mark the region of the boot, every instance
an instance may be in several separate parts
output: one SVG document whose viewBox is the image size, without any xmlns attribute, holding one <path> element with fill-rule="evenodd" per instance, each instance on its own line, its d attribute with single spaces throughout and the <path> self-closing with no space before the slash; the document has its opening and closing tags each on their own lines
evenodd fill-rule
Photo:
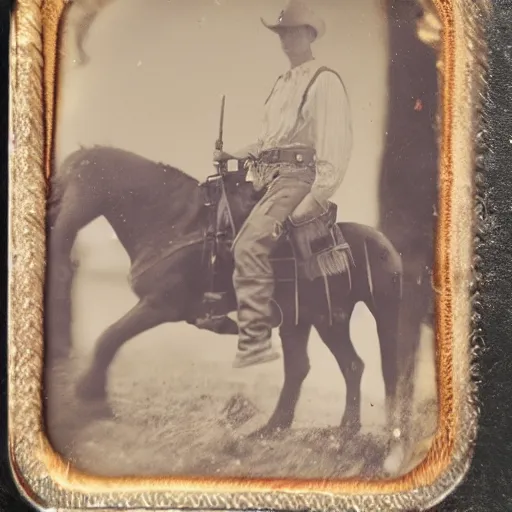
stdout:
<svg viewBox="0 0 512 512">
<path fill-rule="evenodd" d="M 232 366 L 235 368 L 242 368 L 250 366 L 253 366 L 276 360 L 280 358 L 280 354 L 274 347 L 272 341 L 272 337 L 269 339 L 263 340 L 258 342 L 252 341 L 250 345 L 246 344 L 243 348 L 239 348 Z"/>
</svg>

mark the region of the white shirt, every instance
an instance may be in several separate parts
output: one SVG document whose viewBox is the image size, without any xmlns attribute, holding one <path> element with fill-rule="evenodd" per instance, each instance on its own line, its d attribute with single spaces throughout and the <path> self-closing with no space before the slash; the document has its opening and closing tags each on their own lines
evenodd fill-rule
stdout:
<svg viewBox="0 0 512 512">
<path fill-rule="evenodd" d="M 316 150 L 316 176 L 311 192 L 318 201 L 323 202 L 329 199 L 340 186 L 347 170 L 352 148 L 352 131 L 350 105 L 344 86 L 336 75 L 329 71 L 324 71 L 319 74 L 310 89 L 299 120 L 297 118 L 305 90 L 316 72 L 321 65 L 317 61 L 312 60 L 294 68 L 279 77 L 265 105 L 262 126 L 257 145 L 257 153 L 267 149 L 292 147 L 298 145 L 311 147 Z"/>
</svg>

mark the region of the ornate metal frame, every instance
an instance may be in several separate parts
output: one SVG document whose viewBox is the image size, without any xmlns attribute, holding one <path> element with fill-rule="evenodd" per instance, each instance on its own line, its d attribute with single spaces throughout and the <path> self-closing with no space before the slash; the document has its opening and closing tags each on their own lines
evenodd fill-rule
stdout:
<svg viewBox="0 0 512 512">
<path fill-rule="evenodd" d="M 440 417 L 438 430 L 428 455 L 420 465 L 403 477 L 384 481 L 359 481 L 355 479 L 339 481 L 262 480 L 252 481 L 173 478 L 102 478 L 84 474 L 72 468 L 53 451 L 43 431 L 40 385 L 43 365 L 43 294 L 45 263 L 45 199 L 53 137 L 53 124 L 57 90 L 56 58 L 59 22 L 66 0 L 18 0 L 12 19 L 10 60 L 11 78 L 11 132 L 16 144 L 10 158 L 9 379 L 9 439 L 12 468 L 21 491 L 34 503 L 57 510 L 86 509 L 248 509 L 313 510 L 417 510 L 433 506 L 454 488 L 463 477 L 469 465 L 477 426 L 476 386 L 474 382 L 474 352 L 477 340 L 472 322 L 475 309 L 475 236 L 478 226 L 478 191 L 475 187 L 478 158 L 477 136 L 481 128 L 479 110 L 485 83 L 485 23 L 490 7 L 487 0 L 418 0 L 424 9 L 424 15 L 418 29 L 418 37 L 436 49 L 441 90 L 439 137 L 440 142 L 438 235 L 436 251 L 437 332 Z"/>
</svg>

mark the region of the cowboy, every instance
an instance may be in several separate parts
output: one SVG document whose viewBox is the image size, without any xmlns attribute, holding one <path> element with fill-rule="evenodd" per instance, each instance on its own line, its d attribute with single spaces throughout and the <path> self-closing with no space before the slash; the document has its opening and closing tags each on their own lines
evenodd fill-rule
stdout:
<svg viewBox="0 0 512 512">
<path fill-rule="evenodd" d="M 248 173 L 257 191 L 267 189 L 241 229 L 233 245 L 235 265 L 233 283 L 237 297 L 239 334 L 238 351 L 233 366 L 237 368 L 258 364 L 280 358 L 272 345 L 271 304 L 274 288 L 274 278 L 269 256 L 278 241 L 284 225 L 288 218 L 296 222 L 324 213 L 328 200 L 340 186 L 347 168 L 352 144 L 352 134 L 349 103 L 342 80 L 336 72 L 319 64 L 313 56 L 311 44 L 325 33 L 325 23 L 302 0 L 290 0 L 274 25 L 261 20 L 264 25 L 279 36 L 282 48 L 290 63 L 290 69 L 278 78 L 265 104 L 263 124 L 257 143 L 236 152 L 214 151 L 214 161 L 218 162 L 235 159 L 251 163 Z"/>
</svg>

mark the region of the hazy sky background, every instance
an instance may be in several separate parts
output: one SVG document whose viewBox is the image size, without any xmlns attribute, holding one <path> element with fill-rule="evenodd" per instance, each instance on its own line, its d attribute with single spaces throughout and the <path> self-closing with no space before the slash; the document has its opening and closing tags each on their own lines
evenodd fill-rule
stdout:
<svg viewBox="0 0 512 512">
<path fill-rule="evenodd" d="M 93 24 L 85 43 L 91 61 L 84 67 L 73 66 L 74 55 L 65 46 L 57 130 L 57 162 L 81 145 L 106 144 L 126 149 L 181 168 L 198 179 L 204 179 L 213 169 L 211 158 L 218 130 L 221 94 L 226 94 L 224 140 L 226 149 L 242 146 L 255 140 L 258 135 L 262 106 L 277 76 L 287 69 L 289 63 L 281 52 L 278 36 L 263 26 L 259 16 L 275 21 L 284 4 L 283 0 L 116 0 L 103 10 Z M 333 199 L 339 206 L 339 218 L 373 224 L 376 220 L 376 187 L 385 130 L 387 45 L 385 19 L 379 0 L 317 0 L 312 3 L 315 11 L 326 20 L 327 34 L 313 45 L 315 57 L 339 72 L 346 84 L 353 113 L 354 147 L 348 172 L 340 190 Z"/>
</svg>

